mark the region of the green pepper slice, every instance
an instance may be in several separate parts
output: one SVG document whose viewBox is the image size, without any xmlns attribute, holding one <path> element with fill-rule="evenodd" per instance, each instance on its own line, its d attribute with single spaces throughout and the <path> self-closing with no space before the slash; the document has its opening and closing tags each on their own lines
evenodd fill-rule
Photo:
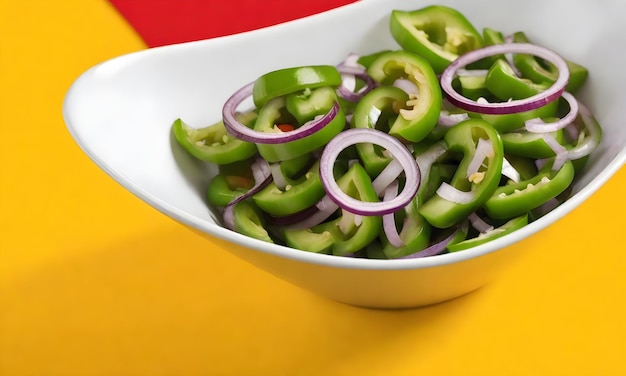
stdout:
<svg viewBox="0 0 626 376">
<path fill-rule="evenodd" d="M 328 86 L 335 87 L 341 85 L 342 81 L 341 76 L 336 67 L 327 65 L 319 65 L 317 66 L 306 66 L 286 68 L 269 72 L 257 78 L 254 83 L 253 88 L 253 102 L 257 108 L 262 106 L 272 99 L 303 90 Z"/>
<path fill-rule="evenodd" d="M 527 225 L 528 223 L 528 214 L 524 214 L 510 220 L 503 225 L 485 233 L 481 233 L 476 237 L 472 238 L 456 243 L 447 246 L 448 252 L 456 252 L 474 247 L 488 242 L 504 236 L 513 232 Z"/>
<path fill-rule="evenodd" d="M 255 183 L 251 166 L 253 159 L 249 159 L 228 164 L 218 165 L 219 173 L 212 178 L 207 187 L 206 195 L 209 204 L 220 207 L 225 206 L 239 196 L 245 193 L 253 187 Z"/>
<path fill-rule="evenodd" d="M 297 140 L 276 144 L 257 144 L 257 149 L 260 155 L 270 163 L 293 159 L 309 153 L 327 144 L 332 138 L 344 129 L 346 120 L 343 110 L 340 108 L 336 116 L 332 119 L 330 123 L 318 131 L 310 135 Z M 255 131 L 266 132 L 281 132 L 277 125 L 288 123 L 297 127 L 295 117 L 286 110 L 286 96 L 273 98 L 260 108 L 257 120 L 254 127 Z M 319 111 L 313 111 L 310 115 L 323 115 L 329 111 L 332 107 L 325 108 L 318 106 Z M 328 95 L 335 98 L 334 90 L 328 91 L 322 88 L 324 95 Z M 312 93 L 309 100 L 315 102 L 320 101 L 320 97 Z M 331 103 L 331 106 L 333 102 L 324 100 L 324 103 Z"/>
<path fill-rule="evenodd" d="M 546 164 L 535 177 L 518 183 L 510 184 L 497 188 L 493 194 L 484 204 L 484 209 L 489 216 L 495 219 L 506 219 L 526 213 L 555 197 L 567 189 L 572 182 L 574 177 L 574 168 L 571 161 L 567 161 L 558 171 L 553 171 L 551 167 L 551 163 Z"/>
<path fill-rule="evenodd" d="M 555 82 L 558 76 L 558 70 L 552 64 L 532 55 L 526 54 L 515 54 L 513 60 L 516 67 L 523 76 L 537 83 L 546 83 L 551 84 Z M 573 62 L 566 60 L 569 70 L 569 79 L 566 90 L 572 93 L 576 91 L 585 83 L 588 76 L 588 72 L 587 68 Z M 513 34 L 513 41 L 517 43 L 531 43 L 524 32 L 517 32 Z"/>
<path fill-rule="evenodd" d="M 188 153 L 198 159 L 217 164 L 227 164 L 247 159 L 256 154 L 257 150 L 254 143 L 249 142 L 238 139 L 229 135 L 223 122 L 219 122 L 204 128 L 193 128 L 180 119 L 176 119 L 171 127 L 176 140 Z M 257 116 L 255 111 L 236 115 L 238 120 L 247 126 L 251 126 L 254 122 Z"/>
<path fill-rule="evenodd" d="M 435 127 L 439 118 L 442 100 L 442 95 L 437 76 L 427 61 L 417 55 L 404 51 L 394 51 L 380 55 L 370 66 L 367 71 L 374 80 L 384 85 L 390 85 L 400 78 L 406 79 L 414 83 L 418 90 L 418 94 L 409 94 L 409 98 L 405 104 L 405 108 L 399 109 L 399 115 L 390 126 L 389 134 L 395 137 L 413 142 L 418 142 L 424 139 Z"/>
<path fill-rule="evenodd" d="M 275 243 L 265 228 L 263 218 L 256 207 L 251 203 L 244 200 L 234 205 L 233 209 L 234 219 L 234 230 L 237 232 L 250 237 L 271 243 Z"/>
<path fill-rule="evenodd" d="M 553 157 L 555 156 L 555 152 L 545 141 L 542 134 L 523 131 L 512 132 L 501 134 L 505 153 L 529 158 L 538 159 Z M 563 145 L 564 141 L 563 130 L 556 130 L 558 131 L 546 133 L 550 136 L 554 137 L 556 141 Z"/>
<path fill-rule="evenodd" d="M 517 100 L 527 98 L 545 91 L 550 85 L 543 83 L 535 83 L 529 79 L 518 77 L 508 63 L 503 60 L 497 60 L 489 70 L 485 79 L 485 87 L 494 95 L 499 99 L 505 101 L 511 99 Z"/>
<path fill-rule="evenodd" d="M 416 208 L 417 197 L 407 208 L 404 212 L 404 216 L 400 216 L 399 220 L 403 225 L 399 235 L 405 244 L 399 248 L 390 244 L 383 232 L 381 232 L 381 242 L 383 246 L 382 250 L 387 259 L 393 259 L 403 257 L 420 251 L 424 249 L 429 245 L 431 232 L 431 227 L 419 213 Z"/>
<path fill-rule="evenodd" d="M 404 49 L 424 57 L 432 66 L 436 73 L 442 73 L 449 64 L 465 53 L 482 47 L 482 38 L 480 34 L 464 15 L 454 9 L 444 6 L 435 5 L 412 11 L 393 10 L 391 15 L 390 22 L 390 29 L 392 36 L 399 45 Z"/>
<path fill-rule="evenodd" d="M 382 86 L 372 90 L 363 97 L 358 103 L 354 111 L 351 124 L 352 128 L 374 128 L 388 133 L 390 125 L 398 115 L 399 110 L 404 107 L 409 98 L 408 94 L 400 88 L 389 86 Z M 382 149 L 377 145 L 363 143 L 356 145 L 356 149 L 364 167 L 370 176 L 375 177 L 386 167 L 391 160 L 391 157 L 382 153 Z"/>
<path fill-rule="evenodd" d="M 259 208 L 265 212 L 275 216 L 285 216 L 299 212 L 313 205 L 317 202 L 325 195 L 325 191 L 319 176 L 319 161 L 316 161 L 306 174 L 297 180 L 293 180 L 285 177 L 288 183 L 284 190 L 278 188 L 275 182 L 271 182 L 268 186 L 252 196 L 255 203 Z"/>
<path fill-rule="evenodd" d="M 473 191 L 473 197 L 468 203 L 456 203 L 443 198 L 437 194 L 432 197 L 420 207 L 419 211 L 431 225 L 440 228 L 451 227 L 465 218 L 485 203 L 497 188 L 500 180 L 503 161 L 503 145 L 499 134 L 488 122 L 478 119 L 470 119 L 460 123 L 447 132 L 444 139 L 450 151 L 462 153 L 463 157 L 450 183 L 455 188 L 462 191 Z M 478 171 L 478 175 L 467 176 L 468 167 L 473 158 L 478 140 L 482 138 L 491 142 L 494 151 L 489 154 Z"/>
<path fill-rule="evenodd" d="M 543 119 L 548 118 L 555 117 L 559 106 L 558 99 L 547 104 L 536 109 L 531 110 L 518 113 L 496 115 L 484 114 L 478 114 L 481 118 L 487 121 L 499 132 L 503 133 L 513 131 L 517 129 L 525 127 L 525 121 L 532 119 L 539 118 Z"/>
<path fill-rule="evenodd" d="M 319 244 L 325 244 L 328 236 L 332 237 L 332 248 L 328 251 L 335 255 L 346 256 L 364 248 L 378 237 L 382 227 L 382 218 L 378 216 L 363 216 L 357 219 L 355 215 L 343 210 L 340 217 L 318 225 L 311 229 L 299 230 L 283 230 L 283 235 L 289 245 L 306 251 L 317 252 L 326 248 Z M 356 162 L 337 181 L 340 188 L 347 194 L 359 200 L 373 202 L 380 201 L 372 185 L 371 179 L 363 167 Z M 294 243 L 294 239 L 309 239 L 308 243 Z M 319 236 L 319 240 L 315 240 Z"/>
</svg>

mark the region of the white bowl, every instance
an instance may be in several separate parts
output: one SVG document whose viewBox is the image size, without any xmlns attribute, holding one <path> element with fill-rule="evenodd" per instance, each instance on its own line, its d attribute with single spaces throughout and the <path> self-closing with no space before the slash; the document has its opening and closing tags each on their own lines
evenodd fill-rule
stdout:
<svg viewBox="0 0 626 376">
<path fill-rule="evenodd" d="M 439 1 L 366 0 L 315 16 L 247 33 L 209 40 L 151 49 L 119 57 L 95 66 L 79 77 L 68 92 L 63 109 L 66 124 L 76 141 L 88 156 L 114 179 L 138 197 L 175 220 L 202 234 L 250 263 L 300 287 L 335 300 L 358 306 L 391 308 L 427 305 L 463 295 L 491 281 L 504 264 L 509 263 L 520 249 L 510 245 L 536 233 L 576 208 L 612 176 L 626 162 L 626 130 L 623 111 L 626 104 L 626 23 L 622 20 L 626 7 L 622 0 L 583 2 L 530 0 L 514 2 L 491 0 L 476 0 L 471 2 Z M 220 118 L 222 105 L 235 90 L 266 72 L 289 66 L 337 63 L 351 52 L 365 53 L 398 48 L 387 29 L 391 9 L 416 9 L 432 3 L 450 5 L 465 14 L 477 28 L 490 27 L 508 33 L 523 30 L 534 41 L 588 67 L 591 73 L 581 98 L 595 113 L 603 128 L 603 141 L 574 185 L 573 197 L 549 214 L 512 234 L 466 251 L 415 260 L 374 260 L 345 258 L 304 252 L 252 239 L 221 227 L 207 207 L 203 194 L 215 169 L 188 156 L 171 138 L 170 129 L 173 120 L 180 117 L 193 126 L 207 126 Z"/>
</svg>

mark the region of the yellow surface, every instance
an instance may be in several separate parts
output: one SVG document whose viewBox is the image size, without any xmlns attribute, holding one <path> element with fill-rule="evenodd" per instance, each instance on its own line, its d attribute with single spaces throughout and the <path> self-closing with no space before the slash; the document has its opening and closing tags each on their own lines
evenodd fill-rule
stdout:
<svg viewBox="0 0 626 376">
<path fill-rule="evenodd" d="M 61 106 L 66 90 L 80 73 L 105 59 L 146 48 L 132 31 L 103 0 L 0 0 L 0 178 L 0 375 L 539 375 L 626 375 L 626 262 L 623 235 L 625 168 L 576 212 L 537 236 L 531 249 L 498 281 L 474 293 L 447 303 L 418 310 L 378 311 L 359 309 L 321 299 L 261 272 L 211 244 L 142 203 L 98 169 L 78 148 L 62 123 Z"/>
</svg>

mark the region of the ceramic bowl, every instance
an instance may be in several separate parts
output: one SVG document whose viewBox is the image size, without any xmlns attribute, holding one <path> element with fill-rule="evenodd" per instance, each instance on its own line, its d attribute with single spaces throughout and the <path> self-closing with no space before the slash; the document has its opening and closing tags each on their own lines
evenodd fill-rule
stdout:
<svg viewBox="0 0 626 376">
<path fill-rule="evenodd" d="M 209 40 L 150 49 L 112 59 L 90 69 L 78 78 L 67 93 L 63 108 L 64 118 L 72 136 L 88 156 L 122 186 L 156 209 L 208 238 L 207 251 L 214 243 L 260 268 L 302 288 L 334 300 L 357 306 L 385 308 L 413 307 L 440 302 L 468 293 L 491 281 L 505 265 L 511 263 L 520 248 L 513 245 L 545 228 L 576 208 L 612 176 L 626 161 L 626 128 L 623 123 L 626 88 L 626 24 L 621 18 L 626 12 L 626 4 L 620 0 L 587 2 L 529 0 L 523 1 L 476 0 L 471 2 L 438 1 L 365 0 L 318 15 L 256 31 Z M 180 117 L 193 126 L 205 126 L 219 120 L 223 103 L 237 89 L 268 71 L 290 66 L 338 63 L 351 52 L 363 54 L 385 49 L 398 49 L 387 28 L 391 9 L 415 9 L 434 3 L 453 6 L 465 14 L 479 30 L 487 26 L 508 33 L 523 30 L 534 41 L 588 67 L 591 75 L 580 97 L 595 113 L 604 130 L 604 139 L 574 184 L 572 198 L 544 217 L 509 235 L 466 251 L 415 260 L 373 260 L 346 258 L 305 252 L 256 240 L 228 230 L 219 225 L 215 214 L 207 209 L 204 192 L 216 169 L 190 157 L 173 141 L 170 130 L 173 120 Z"/>
</svg>

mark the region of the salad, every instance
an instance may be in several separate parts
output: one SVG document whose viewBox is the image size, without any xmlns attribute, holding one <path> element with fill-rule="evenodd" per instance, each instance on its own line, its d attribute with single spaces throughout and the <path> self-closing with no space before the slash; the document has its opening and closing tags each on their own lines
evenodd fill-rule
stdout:
<svg viewBox="0 0 626 376">
<path fill-rule="evenodd" d="M 222 120 L 204 128 L 194 128 L 177 118 L 171 128 L 178 143 L 193 157 L 219 166 L 219 171 L 207 188 L 207 203 L 222 214 L 224 227 L 248 236 L 305 251 L 341 256 L 383 259 L 416 258 L 461 251 L 509 234 L 548 213 L 568 198 L 575 177 L 598 144 L 603 132 L 593 115 L 575 96 L 588 78 L 588 69 L 530 41 L 522 31 L 510 35 L 485 27 L 481 33 L 458 10 L 443 6 L 429 6 L 412 11 L 393 10 L 388 29 L 400 48 L 365 55 L 351 54 L 335 65 L 298 66 L 268 72 L 234 93 L 223 106 Z M 241 108 L 243 102 L 252 98 L 253 108 Z"/>
</svg>

